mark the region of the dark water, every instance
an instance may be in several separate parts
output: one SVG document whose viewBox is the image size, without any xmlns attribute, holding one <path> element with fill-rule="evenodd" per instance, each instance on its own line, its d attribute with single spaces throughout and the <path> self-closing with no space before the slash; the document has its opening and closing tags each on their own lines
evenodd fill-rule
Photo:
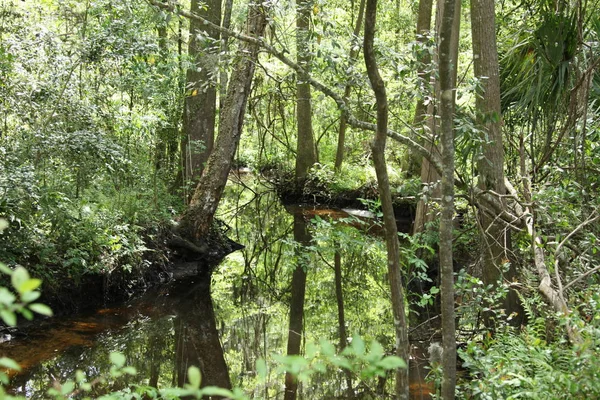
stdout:
<svg viewBox="0 0 600 400">
<path fill-rule="evenodd" d="M 126 356 L 127 364 L 136 367 L 138 374 L 127 382 L 163 387 L 183 384 L 188 366 L 195 365 L 202 371 L 203 385 L 240 386 L 253 398 L 284 398 L 284 376 L 275 357 L 289 352 L 288 332 L 295 319 L 304 325 L 298 337 L 298 345 L 303 352 L 307 343 L 325 339 L 340 347 L 339 312 L 336 300 L 333 268 L 335 252 L 340 254 L 345 315 L 344 325 L 347 336 L 359 334 L 368 342 L 374 338 L 391 354 L 394 340 L 386 281 L 385 247 L 376 235 L 380 228 L 367 212 L 353 219 L 347 211 L 308 207 L 282 207 L 273 192 L 247 184 L 229 187 L 226 199 L 220 208 L 220 217 L 230 225 L 230 237 L 247 247 L 226 258 L 210 279 L 191 277 L 152 291 L 126 305 L 58 321 L 47 321 L 24 338 L 19 338 L 0 344 L 0 354 L 11 357 L 23 366 L 25 371 L 11 378 L 14 391 L 34 400 L 47 398 L 45 392 L 54 380 L 63 381 L 73 377 L 77 369 L 82 370 L 91 378 L 107 372 L 110 367 L 109 353 L 117 350 Z M 392 389 L 391 380 L 349 377 L 335 370 L 313 376 L 298 387 L 298 399 L 345 398 L 349 383 L 362 398 L 387 398 Z M 430 386 L 423 381 L 427 371 L 423 369 L 425 345 L 414 347 L 411 363 L 411 394 L 414 399 L 429 398 Z M 255 364 L 259 358 L 266 359 L 268 374 L 266 381 L 257 382 Z M 302 282 L 304 295 L 301 306 L 297 302 L 298 282 Z M 299 229 L 303 229 L 308 241 L 298 240 Z M 110 388 L 117 389 L 126 383 L 118 382 Z"/>
</svg>

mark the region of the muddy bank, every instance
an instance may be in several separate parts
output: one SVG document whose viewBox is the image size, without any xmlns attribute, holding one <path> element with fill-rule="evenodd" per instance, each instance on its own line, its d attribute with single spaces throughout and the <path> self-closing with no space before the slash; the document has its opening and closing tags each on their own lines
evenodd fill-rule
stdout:
<svg viewBox="0 0 600 400">
<path fill-rule="evenodd" d="M 281 201 L 285 205 L 300 204 L 309 204 L 341 209 L 352 209 L 372 211 L 367 209 L 365 202 L 378 202 L 379 198 L 379 194 L 377 186 L 373 183 L 369 183 L 355 189 L 339 191 L 334 191 L 324 183 L 313 180 L 308 180 L 302 185 L 298 186 L 292 176 L 284 174 L 270 179 Z M 417 200 L 415 197 L 410 197 L 394 196 L 393 201 L 394 212 L 398 224 L 404 226 L 410 226 L 414 220 Z"/>
<path fill-rule="evenodd" d="M 197 275 L 208 276 L 226 255 L 243 247 L 227 237 L 227 227 L 221 223 L 216 223 L 210 237 L 206 239 L 207 251 L 200 256 L 190 254 L 173 243 L 171 227 L 164 226 L 147 229 L 143 236 L 144 242 L 148 250 L 144 252 L 141 262 L 128 268 L 121 266 L 105 272 L 85 274 L 77 282 L 68 276 L 52 276 L 52 280 L 39 277 L 43 280 L 41 302 L 50 306 L 55 315 L 66 315 L 109 306 L 124 302 L 142 294 L 149 289 L 186 276 Z M 19 330 L 39 321 L 39 317 L 32 322 L 19 319 Z M 0 333 L 14 332 L 14 329 L 8 329 L 0 324 Z"/>
</svg>

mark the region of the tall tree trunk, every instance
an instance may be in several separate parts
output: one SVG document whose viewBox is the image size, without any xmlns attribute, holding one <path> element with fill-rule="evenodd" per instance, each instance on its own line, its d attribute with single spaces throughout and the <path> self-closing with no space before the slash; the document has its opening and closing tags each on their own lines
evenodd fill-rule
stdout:
<svg viewBox="0 0 600 400">
<path fill-rule="evenodd" d="M 453 254 L 452 250 L 453 236 L 454 190 L 454 136 L 453 127 L 455 88 L 456 65 L 453 61 L 452 54 L 452 39 L 455 17 L 455 6 L 459 0 L 445 0 L 440 33 L 439 62 L 439 74 L 441 93 L 441 139 L 443 171 L 442 176 L 442 206 L 440 226 L 439 230 L 440 234 L 439 255 L 441 275 L 442 325 L 443 356 L 442 363 L 443 370 L 442 389 L 442 399 L 455 399 L 456 373 L 456 347 L 455 328 Z"/>
<path fill-rule="evenodd" d="M 190 36 L 188 53 L 192 61 L 192 67 L 187 70 L 187 83 L 184 110 L 184 127 L 185 137 L 182 150 L 185 161 L 185 180 L 195 184 L 201 175 L 204 166 L 213 147 L 216 110 L 216 79 L 218 68 L 218 53 L 215 49 L 219 40 L 219 32 L 194 20 L 190 20 Z M 221 0 L 191 0 L 190 12 L 203 17 L 217 25 L 221 23 Z M 203 37 L 205 31 L 209 36 Z"/>
<path fill-rule="evenodd" d="M 297 256 L 298 262 L 292 276 L 289 325 L 287 349 L 287 355 L 299 355 L 301 346 L 303 329 L 303 319 L 305 295 L 307 271 L 309 266 L 308 257 L 305 248 L 310 245 L 312 238 L 303 215 L 297 213 L 294 217 L 294 239 L 297 243 Z M 285 389 L 284 400 L 295 400 L 297 396 L 297 390 L 298 384 L 296 378 L 287 372 L 285 378 Z"/>
<path fill-rule="evenodd" d="M 433 8 L 433 0 L 420 0 L 419 3 L 416 32 L 417 30 L 416 40 L 421 46 L 425 46 L 431 30 L 431 23 Z M 426 117 L 433 114 L 433 104 L 429 101 L 427 104 L 424 98 L 417 100 L 415 108 L 415 114 L 413 122 L 415 129 L 422 130 L 429 135 L 432 132 L 429 126 L 429 130 L 425 122 L 432 120 Z M 428 88 L 431 82 L 431 76 L 428 72 L 433 58 L 427 48 L 417 53 L 418 75 L 419 81 L 423 87 L 423 93 Z M 417 174 L 423 161 L 420 156 L 412 152 L 407 153 L 405 169 L 408 176 L 413 176 Z"/>
<path fill-rule="evenodd" d="M 344 157 L 345 138 L 347 127 L 347 121 L 346 117 L 343 113 L 340 120 L 340 124 L 338 132 L 338 139 L 335 163 L 335 171 L 339 172 L 341 169 Z M 354 32 L 354 38 L 358 37 L 361 31 L 365 5 L 366 0 L 361 0 L 359 7 L 359 11 L 355 25 Z M 350 63 L 354 64 L 358 51 L 354 46 L 352 46 L 349 57 Z M 346 83 L 343 99 L 347 102 L 350 95 L 351 87 L 350 83 Z"/>
<path fill-rule="evenodd" d="M 474 73 L 482 88 L 476 99 L 477 115 L 477 122 L 481 131 L 482 149 L 483 157 L 479 158 L 478 166 L 479 174 L 479 188 L 483 191 L 492 191 L 500 195 L 506 194 L 504 179 L 504 156 L 501 118 L 499 65 L 497 47 L 495 25 L 495 12 L 493 0 L 471 0 L 471 20 Z M 483 270 L 482 277 L 485 285 L 496 285 L 501 276 L 501 266 L 509 260 L 506 251 L 509 241 L 509 233 L 504 224 L 497 218 L 498 214 L 495 210 L 482 207 L 479 212 Z M 508 313 L 516 312 L 520 317 L 521 313 L 518 301 L 518 297 L 514 291 L 510 291 L 504 305 Z M 514 267 L 504 277 L 510 280 L 514 275 Z M 486 325 L 492 329 L 493 322 L 490 318 L 486 318 Z M 514 318 L 515 323 L 522 318 Z M 500 202 L 504 202 L 502 198 L 498 198 Z M 486 202 L 481 202 L 484 207 Z"/>
<path fill-rule="evenodd" d="M 297 104 L 296 111 L 298 132 L 297 143 L 297 154 L 295 170 L 295 176 L 298 184 L 302 185 L 307 176 L 308 172 L 317 159 L 312 127 L 311 93 L 311 89 L 308 77 L 310 72 L 311 56 L 309 36 L 310 36 L 310 15 L 313 9 L 313 0 L 297 0 L 297 7 L 296 21 L 297 29 L 297 58 L 298 64 L 304 68 L 305 73 L 298 74 L 297 83 Z"/>
<path fill-rule="evenodd" d="M 441 189 L 439 182 L 441 178 L 439 174 L 427 159 L 423 158 L 421 166 L 421 182 L 429 187 L 426 199 L 422 198 L 418 201 L 413 228 L 413 233 L 418 233 L 423 231 L 426 224 L 435 218 L 428 204 L 432 198 L 440 198 L 441 194 Z M 457 66 L 460 23 L 460 2 L 454 9 L 454 28 L 452 34 L 450 55 L 452 64 Z M 431 136 L 434 141 L 439 138 L 439 121 L 435 118 L 434 111 L 423 124 L 427 127 Z M 438 0 L 437 4 L 436 19 L 436 30 L 438 33 L 436 40 L 439 46 L 440 41 L 439 36 L 443 12 L 445 7 L 444 0 Z M 434 97 L 437 105 L 441 104 L 440 94 L 441 92 L 439 80 L 435 82 Z M 428 143 L 424 146 L 432 153 L 439 155 L 440 151 L 435 143 Z M 452 77 L 454 86 L 456 84 L 457 74 L 457 69 L 455 68 Z M 439 50 L 434 55 L 434 61 L 437 61 Z"/>
<path fill-rule="evenodd" d="M 396 354 L 408 364 L 409 360 L 409 353 L 408 330 L 405 313 L 404 292 L 399 260 L 399 244 L 397 228 L 393 207 L 385 157 L 385 152 L 388 124 L 388 106 L 385 85 L 379 73 L 374 51 L 373 44 L 376 24 L 377 0 L 367 0 L 365 19 L 364 52 L 366 68 L 376 98 L 377 114 L 377 127 L 374 141 L 372 145 L 373 155 L 383 214 L 387 253 L 388 278 L 390 285 L 396 341 Z M 408 369 L 397 369 L 396 376 L 395 391 L 398 399 L 408 399 L 409 391 Z"/>
<path fill-rule="evenodd" d="M 258 52 L 258 45 L 242 41 L 237 53 L 224 106 L 220 114 L 219 131 L 214 150 L 210 155 L 206 166 L 196 188 L 190 204 L 184 213 L 178 231 L 182 238 L 195 242 L 196 246 L 192 243 L 188 243 L 189 250 L 194 251 L 203 250 L 197 246 L 208 233 L 224 189 L 241 134 L 247 100 L 250 93 Z M 266 23 L 266 10 L 259 0 L 251 0 L 249 4 L 246 30 L 248 34 L 257 37 L 262 36 Z"/>
</svg>

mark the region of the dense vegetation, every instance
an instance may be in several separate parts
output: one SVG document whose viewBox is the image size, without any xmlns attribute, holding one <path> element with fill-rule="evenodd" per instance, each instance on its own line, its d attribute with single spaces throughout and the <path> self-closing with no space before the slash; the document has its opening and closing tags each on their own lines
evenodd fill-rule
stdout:
<svg viewBox="0 0 600 400">
<path fill-rule="evenodd" d="M 597 357 L 600 350 L 599 289 L 600 91 L 600 16 L 597 2 L 556 0 L 495 1 L 389 0 L 373 1 L 275 1 L 262 3 L 230 1 L 183 2 L 114 0 L 4 1 L 0 7 L 0 217 L 9 223 L 1 233 L 0 258 L 22 282 L 44 283 L 41 291 L 68 306 L 90 282 L 126 296 L 161 279 L 170 262 L 206 257 L 214 243 L 206 238 L 225 227 L 214 215 L 230 224 L 246 250 L 233 258 L 235 267 L 217 278 L 216 299 L 228 288 L 256 300 L 262 287 L 290 307 L 288 354 L 299 354 L 305 325 L 318 326 L 316 318 L 339 312 L 340 299 L 379 327 L 358 329 L 350 316 L 347 324 L 357 331 L 315 329 L 343 349 L 354 332 L 380 342 L 387 352 L 406 358 L 408 329 L 442 317 L 435 335 L 443 334 L 444 359 L 431 367 L 443 398 L 548 398 L 598 398 Z M 280 236 L 293 225 L 294 242 L 269 242 L 262 233 L 239 231 L 237 223 L 269 218 L 247 205 L 274 191 L 286 200 L 356 204 L 357 197 L 380 218 L 388 236 L 385 245 L 338 222 L 319 217 L 263 224 Z M 303 318 L 304 299 L 332 289 L 325 284 L 344 276 L 344 288 L 322 300 L 339 306 Z M 417 209 L 411 235 L 396 235 L 393 210 Z M 278 273 L 279 260 L 257 259 L 255 249 L 268 245 L 295 262 L 294 268 Z M 385 390 L 402 398 L 408 389 L 405 369 L 399 369 Z M 258 182 L 241 180 L 225 189 L 228 172 L 247 167 Z M 288 377 L 286 399 L 296 397 L 296 381 Z M 334 260 L 335 277 L 315 260 Z M 339 373 L 336 379 L 352 391 L 353 381 Z M 455 391 L 456 342 L 461 373 Z M 3 305 L 19 302 L 3 291 Z M 233 381 L 248 391 L 254 383 Z M 15 324 L 14 318 L 1 316 L 7 324 Z"/>
</svg>

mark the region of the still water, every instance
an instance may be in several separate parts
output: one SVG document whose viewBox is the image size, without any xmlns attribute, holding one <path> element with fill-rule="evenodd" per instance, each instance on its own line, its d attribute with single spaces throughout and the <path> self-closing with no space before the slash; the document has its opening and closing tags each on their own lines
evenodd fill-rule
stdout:
<svg viewBox="0 0 600 400">
<path fill-rule="evenodd" d="M 376 339 L 390 355 L 393 351 L 394 338 L 386 277 L 385 247 L 377 234 L 381 228 L 369 213 L 301 206 L 283 208 L 274 192 L 256 182 L 250 176 L 244 183 L 230 184 L 218 216 L 230 226 L 229 237 L 244 245 L 244 249 L 230 255 L 222 262 L 210 278 L 189 275 L 169 285 L 154 289 L 128 304 L 66 319 L 46 321 L 27 335 L 0 344 L 0 354 L 11 357 L 23 366 L 23 372 L 12 377 L 13 391 L 32 399 L 47 399 L 46 390 L 55 382 L 71 379 L 79 368 L 92 378 L 106 373 L 110 368 L 109 353 L 116 350 L 126 355 L 127 365 L 137 367 L 137 377 L 114 383 L 111 389 L 118 389 L 129 383 L 164 387 L 184 384 L 187 367 L 195 365 L 202 371 L 203 385 L 240 386 L 253 398 L 283 399 L 285 379 L 276 356 L 289 352 L 288 331 L 299 323 L 301 333 L 292 329 L 302 353 L 310 342 L 317 343 L 324 339 L 341 348 L 355 335 L 360 335 L 368 343 Z M 327 370 L 298 385 L 298 399 L 346 398 L 350 392 L 360 398 L 391 398 L 392 382 L 386 377 L 361 377 L 359 373 L 349 375 L 337 370 Z M 415 345 L 411 362 L 411 398 L 428 398 L 429 386 L 422 380 L 427 372 L 423 367 L 424 351 Z M 257 381 L 255 365 L 258 358 L 266 361 L 268 374 L 265 380 Z M 300 305 L 293 293 L 304 292 L 303 300 Z"/>
</svg>

